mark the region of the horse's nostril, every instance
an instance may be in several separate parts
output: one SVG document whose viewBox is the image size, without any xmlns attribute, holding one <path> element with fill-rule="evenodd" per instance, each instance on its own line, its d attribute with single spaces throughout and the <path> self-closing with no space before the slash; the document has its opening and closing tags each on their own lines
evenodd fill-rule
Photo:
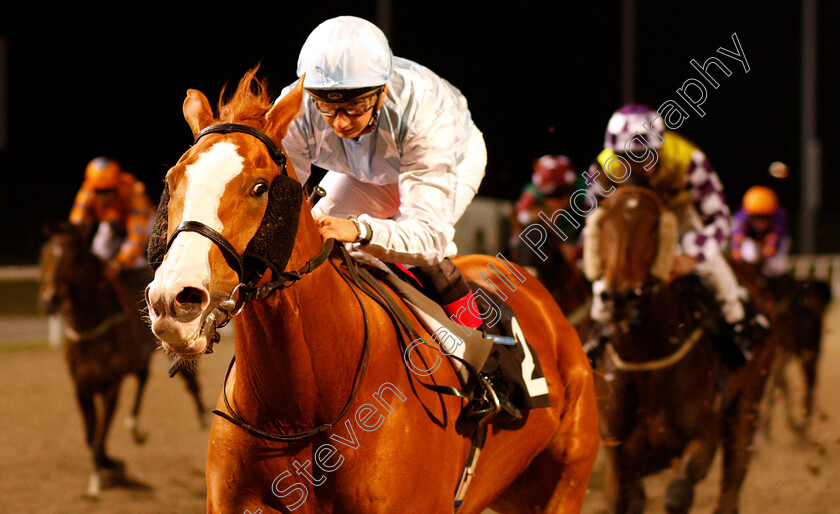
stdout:
<svg viewBox="0 0 840 514">
<path fill-rule="evenodd" d="M 200 306 L 203 302 L 206 294 L 200 289 L 192 287 L 186 287 L 178 293 L 175 299 L 176 306 L 181 307 Z"/>
</svg>

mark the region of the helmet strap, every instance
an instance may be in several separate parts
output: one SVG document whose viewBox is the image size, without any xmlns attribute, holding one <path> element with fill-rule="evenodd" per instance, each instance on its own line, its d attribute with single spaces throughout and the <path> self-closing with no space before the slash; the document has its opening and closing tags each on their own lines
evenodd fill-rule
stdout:
<svg viewBox="0 0 840 514">
<path fill-rule="evenodd" d="M 378 95 L 377 103 L 374 109 L 369 122 L 365 129 L 360 133 L 358 137 L 367 134 L 371 132 L 375 129 L 378 122 L 378 118 L 382 105 L 384 102 L 384 96 L 387 91 L 387 85 L 384 85 L 381 91 Z"/>
</svg>

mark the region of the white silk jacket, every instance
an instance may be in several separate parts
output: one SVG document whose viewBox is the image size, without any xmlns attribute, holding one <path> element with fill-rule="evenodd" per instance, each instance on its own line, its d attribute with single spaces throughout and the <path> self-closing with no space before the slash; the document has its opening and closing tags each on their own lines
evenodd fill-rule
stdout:
<svg viewBox="0 0 840 514">
<path fill-rule="evenodd" d="M 466 100 L 459 90 L 424 66 L 395 56 L 386 94 L 374 130 L 355 139 L 344 139 L 335 134 L 314 106 L 309 95 L 304 95 L 300 116 L 291 125 L 282 143 L 301 181 L 310 176 L 312 164 L 328 170 L 349 175 L 363 182 L 378 185 L 397 184 L 400 203 L 398 212 L 389 219 L 376 219 L 362 212 L 358 218 L 369 223 L 372 229 L 371 242 L 359 248 L 385 261 L 419 265 L 435 264 L 458 253 L 453 240 L 455 223 L 465 207 L 456 210 L 456 191 L 468 187 L 474 196 L 484 175 L 486 156 L 482 134 L 474 125 Z M 292 86 L 287 86 L 280 96 L 286 94 Z"/>
</svg>

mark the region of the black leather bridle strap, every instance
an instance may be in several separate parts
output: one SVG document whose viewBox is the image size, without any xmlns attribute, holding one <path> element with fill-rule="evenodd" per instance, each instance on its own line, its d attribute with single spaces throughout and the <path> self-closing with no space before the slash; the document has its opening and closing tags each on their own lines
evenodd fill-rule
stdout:
<svg viewBox="0 0 840 514">
<path fill-rule="evenodd" d="M 211 411 L 216 415 L 228 421 L 244 430 L 250 434 L 260 438 L 276 442 L 294 442 L 310 438 L 316 435 L 330 430 L 334 427 L 345 417 L 360 391 L 366 374 L 370 355 L 370 333 L 368 316 L 361 298 L 349 280 L 336 268 L 335 264 L 331 263 L 338 273 L 347 284 L 359 304 L 364 324 L 364 333 L 362 355 L 354 379 L 353 391 L 341 411 L 331 422 L 323 424 L 303 432 L 292 434 L 271 434 L 261 430 L 249 424 L 233 406 L 228 399 L 225 388 L 236 357 L 231 359 L 225 377 L 222 396 L 228 413 L 217 410 Z"/>
<path fill-rule="evenodd" d="M 167 244 L 166 251 L 168 252 L 177 235 L 182 232 L 195 232 L 205 237 L 211 241 L 219 248 L 228 264 L 233 270 L 237 272 L 240 282 L 243 282 L 245 271 L 244 264 L 241 257 L 232 245 L 219 232 L 203 223 L 198 221 L 187 220 L 180 223 L 173 232 Z"/>
<path fill-rule="evenodd" d="M 276 144 L 269 137 L 259 130 L 253 127 L 247 125 L 230 123 L 222 123 L 206 127 L 195 136 L 194 144 L 198 142 L 203 136 L 214 133 L 224 134 L 237 133 L 244 133 L 252 136 L 263 142 L 272 158 L 275 163 L 281 168 L 282 174 L 288 176 L 286 166 L 286 157 Z"/>
<path fill-rule="evenodd" d="M 334 246 L 335 240 L 331 238 L 325 241 L 320 252 L 296 272 L 282 271 L 275 274 L 273 269 L 273 280 L 255 288 L 248 299 L 249 301 L 260 299 L 264 297 L 275 290 L 286 288 L 302 278 L 303 275 L 310 273 L 323 264 L 328 258 L 333 250 Z"/>
</svg>

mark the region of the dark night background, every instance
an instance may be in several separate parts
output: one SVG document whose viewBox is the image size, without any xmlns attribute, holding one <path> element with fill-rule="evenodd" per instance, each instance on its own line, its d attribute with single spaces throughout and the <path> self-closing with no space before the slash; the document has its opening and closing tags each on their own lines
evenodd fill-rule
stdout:
<svg viewBox="0 0 840 514">
<path fill-rule="evenodd" d="M 0 152 L 0 264 L 35 264 L 41 240 L 40 227 L 44 220 L 67 216 L 87 162 L 98 155 L 110 155 L 145 182 L 154 200 L 159 196 L 165 172 L 191 144 L 191 135 L 180 111 L 187 88 L 201 89 L 214 103 L 223 85 L 236 80 L 258 61 L 273 93 L 294 80 L 298 51 L 309 32 L 322 20 L 348 13 L 376 21 L 376 1 L 256 2 L 110 3 L 94 7 L 68 2 L 52 8 L 40 3 L 4 2 L 0 9 L 0 36 L 6 43 L 7 125 L 7 142 Z M 394 54 L 423 63 L 461 89 L 486 140 L 490 160 L 480 195 L 514 200 L 529 178 L 531 159 L 546 153 L 565 153 L 583 171 L 600 149 L 607 120 L 620 103 L 620 1 L 602 2 L 411 2 L 392 1 L 390 39 Z M 770 184 L 795 214 L 799 199 L 800 4 L 790 1 L 685 3 L 637 0 L 637 100 L 657 107 L 668 99 L 681 101 L 675 91 L 686 79 L 700 76 L 688 63 L 717 55 L 733 72 L 729 78 L 715 72 L 721 87 L 709 90 L 705 118 L 692 113 L 679 131 L 699 144 L 717 168 L 733 208 L 749 185 Z M 840 133 L 831 115 L 839 112 L 837 65 L 840 55 L 832 21 L 840 20 L 840 4 L 824 0 L 819 3 L 818 134 L 823 144 L 823 203 L 817 250 L 840 251 L 839 184 L 830 156 Z M 751 68 L 746 74 L 739 63 L 715 53 L 717 47 L 733 48 L 731 33 L 737 33 Z M 785 180 L 772 179 L 766 169 L 776 159 L 791 165 L 791 176 Z"/>
</svg>

